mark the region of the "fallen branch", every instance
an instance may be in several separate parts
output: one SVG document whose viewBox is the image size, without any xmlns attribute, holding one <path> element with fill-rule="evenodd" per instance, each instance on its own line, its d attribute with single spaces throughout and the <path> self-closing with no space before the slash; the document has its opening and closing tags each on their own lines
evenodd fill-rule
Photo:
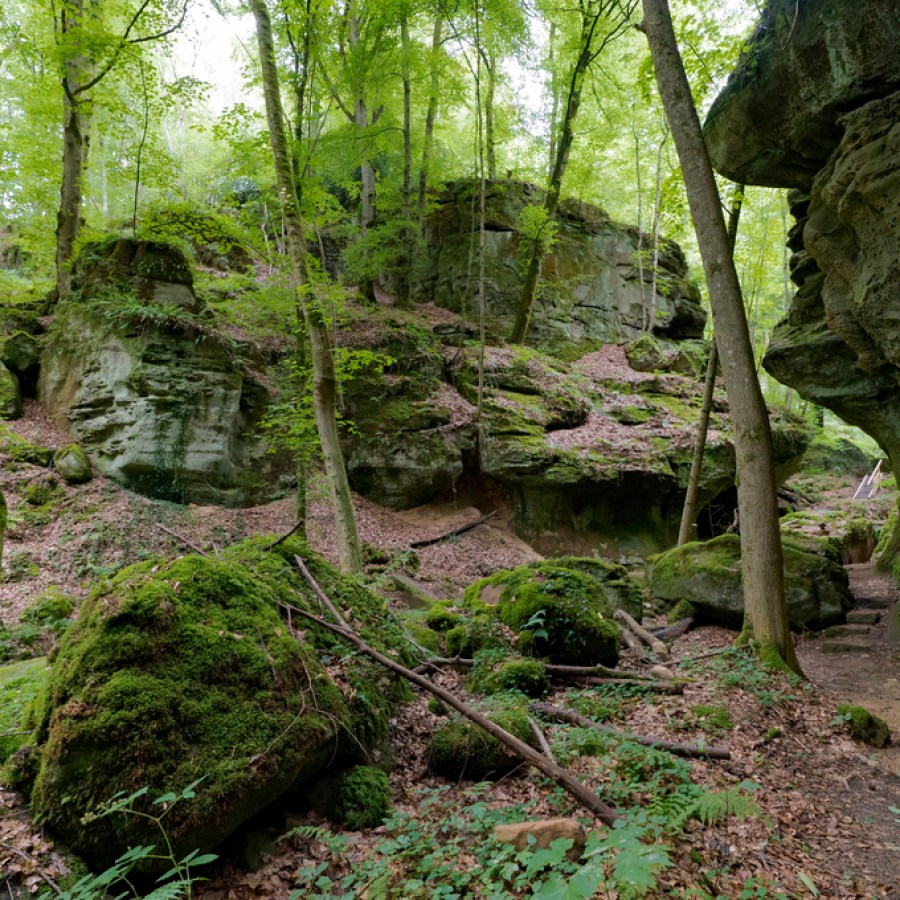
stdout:
<svg viewBox="0 0 900 900">
<path fill-rule="evenodd" d="M 649 646 L 650 650 L 661 659 L 668 660 L 669 656 L 669 650 L 663 642 L 645 629 L 631 616 L 623 610 L 619 609 L 614 612 L 614 618 L 634 634 L 638 638 Z"/>
<path fill-rule="evenodd" d="M 497 514 L 497 509 L 491 512 L 481 516 L 474 521 L 436 537 L 412 542 L 409 544 L 409 548 L 416 549 L 439 543 L 447 539 L 460 535 L 469 531 L 482 524 Z"/>
<path fill-rule="evenodd" d="M 730 750 L 722 747 L 702 747 L 683 745 L 663 740 L 629 734 L 610 727 L 601 725 L 588 718 L 573 711 L 564 709 L 545 703 L 533 703 L 529 705 L 533 711 L 554 720 L 606 733 L 619 738 L 629 740 L 648 747 L 665 750 L 673 754 L 693 758 L 704 758 L 726 760 L 731 758 Z"/>
<path fill-rule="evenodd" d="M 601 665 L 589 666 L 574 666 L 544 663 L 544 670 L 548 675 L 566 677 L 595 676 L 604 676 L 611 679 L 641 681 L 653 681 L 652 677 L 642 674 L 609 668 Z M 425 661 L 421 666 L 469 668 L 475 666 L 475 660 L 461 657 L 434 657 Z"/>
<path fill-rule="evenodd" d="M 663 627 L 649 629 L 649 632 L 658 639 L 664 641 L 668 641 L 676 639 L 686 633 L 692 626 L 694 622 L 694 617 L 688 617 L 679 620 L 673 624 Z"/>
<path fill-rule="evenodd" d="M 182 536 L 168 528 L 160 523 L 155 523 L 156 527 L 177 540 L 187 547 L 200 555 L 205 556 L 209 555 L 206 551 L 200 548 L 196 545 Z"/>
<path fill-rule="evenodd" d="M 320 617 L 294 606 L 290 606 L 291 611 L 310 620 L 329 631 L 342 637 L 381 665 L 435 696 L 486 731 L 523 759 L 546 775 L 570 794 L 584 807 L 610 827 L 621 816 L 580 782 L 569 772 L 473 709 L 450 692 L 386 656 L 365 642 L 351 627 L 320 587 L 300 557 L 295 555 L 295 562 L 314 592 L 339 624 L 335 625 Z"/>
<path fill-rule="evenodd" d="M 622 638 L 626 644 L 640 659 L 647 660 L 650 658 L 645 645 L 639 638 L 626 628 L 622 628 L 620 631 Z"/>
<path fill-rule="evenodd" d="M 305 519 L 300 519 L 290 530 L 265 547 L 264 550 L 266 552 L 270 551 L 288 539 L 299 530 L 302 528 L 305 523 Z"/>
<path fill-rule="evenodd" d="M 707 659 L 720 655 L 733 648 L 737 645 L 731 644 L 704 652 L 691 657 L 686 657 L 681 659 L 676 662 L 676 665 L 681 665 L 685 663 L 701 661 Z"/>
<path fill-rule="evenodd" d="M 543 731 L 533 718 L 528 717 L 528 721 L 534 736 L 537 741 L 541 751 L 547 759 L 556 762 L 551 748 Z"/>
</svg>

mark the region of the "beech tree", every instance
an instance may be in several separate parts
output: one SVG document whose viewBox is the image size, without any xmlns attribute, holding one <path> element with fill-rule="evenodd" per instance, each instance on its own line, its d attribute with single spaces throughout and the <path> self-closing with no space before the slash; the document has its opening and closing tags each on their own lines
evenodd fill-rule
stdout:
<svg viewBox="0 0 900 900">
<path fill-rule="evenodd" d="M 54 29 L 58 49 L 63 102 L 63 135 L 62 174 L 56 233 L 57 294 L 62 299 L 69 295 L 71 283 L 68 266 L 80 226 L 84 171 L 86 166 L 90 124 L 90 94 L 118 64 L 125 51 L 138 45 L 158 40 L 176 31 L 182 24 L 187 6 L 187 0 L 173 10 L 167 0 L 154 4 L 153 0 L 143 0 L 136 8 L 120 10 L 103 9 L 99 0 L 67 0 L 54 7 Z M 125 21 L 119 33 L 113 32 L 111 20 L 120 17 Z M 147 24 L 149 31 L 143 33 L 141 26 Z"/>
<path fill-rule="evenodd" d="M 660 93 L 679 156 L 714 316 L 716 338 L 731 410 L 737 466 L 745 618 L 742 639 L 755 638 L 764 660 L 785 665 L 801 673 L 791 638 L 784 593 L 784 571 L 779 525 L 772 442 L 767 411 L 758 381 L 742 295 L 713 171 L 675 36 L 667 0 L 642 0 L 644 15 L 641 27 L 649 42 Z"/>
<path fill-rule="evenodd" d="M 581 101 L 585 80 L 590 67 L 608 45 L 627 28 L 632 13 L 638 0 L 579 0 L 579 30 L 574 61 L 569 75 L 567 92 L 555 146 L 556 150 L 543 207 L 542 222 L 529 237 L 531 244 L 527 267 L 513 328 L 509 340 L 514 343 L 522 343 L 526 338 L 537 293 L 540 273 L 548 245 L 548 232 L 558 206 L 564 177 L 575 135 L 574 127 Z"/>
<path fill-rule="evenodd" d="M 255 20 L 267 119 L 279 196 L 281 202 L 292 274 L 303 319 L 309 339 L 313 374 L 313 406 L 335 518 L 340 568 L 348 574 L 362 572 L 361 551 L 337 424 L 337 382 L 331 342 L 325 316 L 316 296 L 316 285 L 310 273 L 306 243 L 282 109 L 271 22 L 265 0 L 251 0 L 251 9 Z"/>
</svg>

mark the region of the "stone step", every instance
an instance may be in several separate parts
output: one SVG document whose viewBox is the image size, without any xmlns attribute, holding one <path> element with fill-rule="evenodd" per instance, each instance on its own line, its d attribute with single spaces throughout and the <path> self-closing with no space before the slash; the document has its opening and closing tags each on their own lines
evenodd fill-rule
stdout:
<svg viewBox="0 0 900 900">
<path fill-rule="evenodd" d="M 875 625 L 881 620 L 881 612 L 877 610 L 854 609 L 847 613 L 847 624 Z"/>
<path fill-rule="evenodd" d="M 825 640 L 820 643 L 819 648 L 822 653 L 863 653 L 871 651 L 871 644 L 863 641 L 856 641 L 848 639 L 840 640 Z"/>
<path fill-rule="evenodd" d="M 886 609 L 890 607 L 893 602 L 890 598 L 880 597 L 861 597 L 857 599 L 857 608 L 870 609 Z"/>
<path fill-rule="evenodd" d="M 822 632 L 823 636 L 827 638 L 862 637 L 868 635 L 871 631 L 870 626 L 865 624 L 843 624 L 829 627 Z"/>
</svg>

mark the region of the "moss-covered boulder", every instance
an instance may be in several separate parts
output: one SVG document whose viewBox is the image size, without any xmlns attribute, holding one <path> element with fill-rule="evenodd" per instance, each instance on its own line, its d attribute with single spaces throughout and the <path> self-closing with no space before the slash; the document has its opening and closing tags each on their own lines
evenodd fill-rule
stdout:
<svg viewBox="0 0 900 900">
<path fill-rule="evenodd" d="M 0 361 L 0 419 L 14 420 L 20 417 L 22 413 L 22 396 L 19 381 L 16 375 Z"/>
<path fill-rule="evenodd" d="M 0 342 L 0 361 L 9 369 L 21 378 L 32 380 L 40 359 L 40 344 L 35 336 L 27 332 L 19 330 Z"/>
<path fill-rule="evenodd" d="M 840 704 L 837 710 L 838 719 L 846 723 L 849 729 L 851 737 L 855 740 L 877 749 L 884 747 L 890 740 L 890 728 L 884 720 L 858 705 Z"/>
<path fill-rule="evenodd" d="M 689 543 L 652 558 L 648 578 L 649 588 L 655 597 L 671 606 L 685 599 L 697 609 L 698 619 L 736 629 L 741 628 L 743 620 L 743 594 L 739 535 L 727 534 L 706 542 Z M 835 561 L 800 548 L 786 540 L 783 544 L 785 572 L 785 594 L 791 628 L 821 629 L 843 621 L 852 604 L 846 571 Z"/>
<path fill-rule="evenodd" d="M 204 778 L 196 796 L 173 807 L 165 822 L 177 855 L 217 845 L 240 824 L 278 798 L 307 784 L 331 762 L 346 760 L 384 739 L 393 705 L 405 692 L 383 669 L 353 656 L 335 636 L 307 624 L 300 635 L 290 632 L 278 613 L 280 601 L 313 608 L 310 589 L 293 566 L 294 553 L 307 559 L 315 577 L 339 607 L 348 611 L 365 637 L 388 652 L 403 645 L 398 628 L 388 621 L 381 601 L 307 550 L 301 541 L 288 540 L 270 552 L 263 537 L 230 548 L 218 559 L 190 556 L 171 562 L 146 562 L 127 569 L 97 587 L 81 609 L 77 623 L 60 642 L 47 689 L 36 707 L 35 738 L 40 764 L 30 801 L 37 819 L 95 866 L 105 866 L 129 845 L 156 843 L 159 835 L 140 817 L 114 815 L 85 824 L 84 819 L 117 792 L 150 788 L 139 809 L 156 797 Z M 332 675 L 319 661 L 327 653 Z"/>
<path fill-rule="evenodd" d="M 617 662 L 620 635 L 619 628 L 613 618 L 613 607 L 602 583 L 581 572 L 549 562 L 501 571 L 470 586 L 465 593 L 465 604 L 477 609 L 493 609 L 495 615 L 518 635 L 520 648 L 531 655 L 549 657 L 556 661 L 573 664 L 614 666 Z"/>
<path fill-rule="evenodd" d="M 872 556 L 876 546 L 874 525 L 861 515 L 858 503 L 850 502 L 840 503 L 833 509 L 826 512 L 811 510 L 800 510 L 788 514 L 781 519 L 782 534 L 798 547 L 818 553 L 840 563 L 847 564 L 867 562 Z"/>
<path fill-rule="evenodd" d="M 426 750 L 426 764 L 431 771 L 451 780 L 467 779 L 477 781 L 493 775 L 500 775 L 521 763 L 521 759 L 497 739 L 470 721 L 461 719 L 453 719 L 440 727 L 432 737 Z M 509 708 L 487 713 L 488 718 L 511 734 L 530 745 L 535 741 L 526 711 L 516 708 Z"/>
<path fill-rule="evenodd" d="M 390 811 L 392 794 L 388 776 L 383 770 L 370 766 L 356 766 L 343 775 L 337 793 L 335 808 L 336 818 L 345 826 L 353 830 L 372 828 L 380 824 Z"/>
<path fill-rule="evenodd" d="M 70 484 L 82 484 L 90 481 L 92 474 L 90 461 L 82 448 L 77 444 L 73 443 L 55 453 L 53 459 L 54 467 L 63 479 Z"/>
</svg>

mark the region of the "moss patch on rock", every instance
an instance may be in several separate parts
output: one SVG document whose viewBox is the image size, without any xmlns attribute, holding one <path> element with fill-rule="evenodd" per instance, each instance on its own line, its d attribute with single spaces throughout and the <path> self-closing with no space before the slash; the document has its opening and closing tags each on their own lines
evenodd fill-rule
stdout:
<svg viewBox="0 0 900 900">
<path fill-rule="evenodd" d="M 241 823 L 287 791 L 309 782 L 332 760 L 342 759 L 384 738 L 393 705 L 405 692 L 386 673 L 355 659 L 336 637 L 314 625 L 304 626 L 305 639 L 298 640 L 279 618 L 279 601 L 313 609 L 310 590 L 293 565 L 293 554 L 301 555 L 335 603 L 348 611 L 366 638 L 383 649 L 402 646 L 398 629 L 387 620 L 382 601 L 314 555 L 299 540 L 289 540 L 267 553 L 267 538 L 255 538 L 223 551 L 221 559 L 191 556 L 168 562 L 148 561 L 129 568 L 97 587 L 82 607 L 78 622 L 62 639 L 47 688 L 37 704 L 35 739 L 41 762 L 31 799 L 35 817 L 94 865 L 106 865 L 128 846 L 157 840 L 138 817 L 109 816 L 85 826 L 82 819 L 116 792 L 149 787 L 148 799 L 205 778 L 195 798 L 175 806 L 167 818 L 167 829 L 178 853 L 215 846 Z M 322 663 L 323 657 L 337 670 L 333 679 Z"/>
<path fill-rule="evenodd" d="M 370 766 L 356 766 L 343 776 L 337 794 L 335 812 L 339 821 L 351 830 L 369 829 L 380 824 L 390 811 L 392 794 L 387 774 L 383 770 Z"/>
<path fill-rule="evenodd" d="M 697 610 L 699 619 L 739 630 L 743 622 L 743 592 L 740 556 L 740 536 L 727 534 L 709 541 L 688 543 L 652 558 L 648 578 L 649 589 L 662 602 L 673 605 L 687 599 Z M 785 538 L 783 545 L 785 572 L 785 593 L 790 623 L 793 628 L 820 629 L 843 621 L 852 603 L 847 574 L 841 565 L 798 546 Z"/>
<path fill-rule="evenodd" d="M 465 593 L 465 602 L 470 607 L 486 609 L 493 608 L 497 616 L 519 636 L 521 647 L 525 646 L 530 654 L 575 664 L 599 664 L 614 666 L 618 659 L 619 629 L 613 618 L 613 607 L 601 583 L 581 572 L 549 562 L 499 572 L 470 586 Z"/>
<path fill-rule="evenodd" d="M 842 704 L 838 706 L 837 713 L 839 719 L 846 722 L 852 738 L 876 749 L 884 747 L 890 741 L 890 731 L 886 722 L 859 705 Z"/>
<path fill-rule="evenodd" d="M 494 737 L 468 720 L 454 719 L 442 726 L 433 736 L 426 749 L 426 764 L 432 772 L 452 780 L 464 778 L 477 781 L 489 776 L 502 774 L 520 763 L 520 758 Z M 530 745 L 534 740 L 527 713 L 517 707 L 488 713 L 488 718 L 507 731 Z"/>
</svg>

